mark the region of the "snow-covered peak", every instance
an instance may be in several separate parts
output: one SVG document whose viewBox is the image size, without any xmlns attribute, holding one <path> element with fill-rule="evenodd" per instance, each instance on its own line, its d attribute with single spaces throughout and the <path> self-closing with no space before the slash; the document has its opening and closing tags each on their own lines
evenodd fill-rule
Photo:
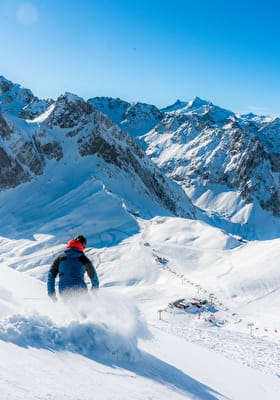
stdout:
<svg viewBox="0 0 280 400">
<path fill-rule="evenodd" d="M 73 93 L 69 92 L 65 92 L 65 93 L 59 96 L 57 100 L 57 102 L 66 102 L 70 103 L 81 102 L 81 101 L 84 102 L 84 99 L 81 97 Z"/>
<path fill-rule="evenodd" d="M 280 196 L 279 192 L 280 166 L 280 125 L 279 120 L 258 117 L 251 115 L 247 118 L 236 115 L 232 112 L 200 99 L 196 98 L 185 107 L 168 113 L 155 128 L 144 137 L 147 152 L 158 165 L 170 176 L 182 185 L 198 207 L 217 216 L 213 219 L 226 229 L 250 237 L 273 237 L 280 232 Z M 270 228 L 263 230 L 263 223 L 266 218 Z"/>
<path fill-rule="evenodd" d="M 0 76 L 0 96 L 4 93 L 11 89 L 11 88 L 13 85 L 13 83 L 5 78 L 4 76 Z"/>
<path fill-rule="evenodd" d="M 185 114 L 201 116 L 209 118 L 209 123 L 211 120 L 218 121 L 223 121 L 230 117 L 230 116 L 234 115 L 234 113 L 218 106 L 209 101 L 204 100 L 198 97 L 194 97 L 181 112 L 185 113 Z"/>
<path fill-rule="evenodd" d="M 163 114 L 158 108 L 153 105 L 148 104 L 139 102 L 133 102 L 127 109 L 124 115 L 123 121 L 121 121 L 120 126 L 121 128 L 129 133 L 133 136 L 141 136 L 155 127 L 159 121 L 163 118 Z"/>
<path fill-rule="evenodd" d="M 18 115 L 23 107 L 27 106 L 35 97 L 31 90 L 22 87 L 21 85 L 13 83 L 2 76 L 1 75 L 0 84 L 0 105 L 1 111 L 8 112 L 13 114 Z"/>
<path fill-rule="evenodd" d="M 196 96 L 190 100 L 187 105 L 187 108 L 190 109 L 194 109 L 199 108 L 203 106 L 208 106 L 213 104 L 209 101 L 204 100 L 197 96 Z"/>
<path fill-rule="evenodd" d="M 74 94 L 66 92 L 49 105 L 43 113 L 31 119 L 25 121 L 13 117 L 13 126 L 10 130 L 4 118 L 0 123 L 6 129 L 3 136 L 6 141 L 0 149 L 2 156 L 2 165 L 0 173 L 0 189 L 7 189 L 37 178 L 45 173 L 49 160 L 55 163 L 63 160 L 59 167 L 63 176 L 65 165 L 75 169 L 77 165 L 81 165 L 81 182 L 83 177 L 98 173 L 99 168 L 95 164 L 102 165 L 100 176 L 100 180 L 106 181 L 106 171 L 114 181 L 112 191 L 120 196 L 125 204 L 130 204 L 131 208 L 147 214 L 153 213 L 152 209 L 159 208 L 178 215 L 194 216 L 194 208 L 180 186 L 165 177 L 145 153 L 138 143 L 131 136 L 124 132 L 105 115 L 96 109 L 93 105 Z M 127 115 L 131 118 L 135 114 L 147 115 L 151 120 L 149 109 L 153 110 L 152 116 L 157 115 L 157 109 L 153 106 L 144 105 L 136 103 L 131 106 L 132 112 Z M 90 173 L 90 162 L 95 165 L 94 170 Z M 111 186 L 110 178 L 106 185 Z M 81 184 L 79 179 L 77 185 Z"/>
<path fill-rule="evenodd" d="M 58 97 L 58 98 L 54 103 L 54 107 L 52 107 L 50 112 L 45 120 L 49 127 L 56 126 L 63 128 L 69 128 L 78 127 L 80 123 L 84 124 L 88 122 L 88 116 L 93 113 L 95 109 L 92 104 L 86 102 L 84 99 L 77 95 L 67 92 Z"/>
<path fill-rule="evenodd" d="M 187 106 L 188 103 L 184 101 L 180 101 L 179 98 L 175 103 L 169 106 L 165 107 L 161 109 L 161 112 L 165 113 L 169 112 L 176 111 L 183 108 Z"/>
<path fill-rule="evenodd" d="M 246 120 L 251 120 L 257 118 L 255 117 L 259 117 L 257 115 L 251 112 L 250 113 L 244 114 L 236 114 L 241 118 L 242 118 Z"/>
<path fill-rule="evenodd" d="M 124 117 L 124 115 L 126 111 L 130 105 L 131 104 L 118 98 L 104 97 L 95 97 L 88 100 L 89 103 L 95 106 L 97 110 L 98 110 L 109 117 L 112 121 L 118 124 L 120 124 Z"/>
<path fill-rule="evenodd" d="M 135 116 L 138 114 L 144 114 L 149 115 L 147 114 L 152 114 L 155 116 L 162 117 L 162 115 L 159 109 L 153 105 L 147 104 L 148 103 L 135 102 L 130 103 L 132 104 L 128 108 L 124 117 L 126 118 L 129 114 L 133 114 Z"/>
<path fill-rule="evenodd" d="M 202 99 L 197 96 L 193 98 L 188 102 L 178 100 L 172 105 L 162 109 L 161 111 L 166 113 L 175 114 L 173 115 L 186 114 L 192 112 L 196 112 L 203 113 L 207 112 L 209 109 L 213 104 L 210 102 Z"/>
<path fill-rule="evenodd" d="M 96 109 L 105 114 L 114 122 L 119 125 L 121 129 L 127 132 L 133 136 L 141 136 L 153 128 L 163 117 L 163 113 L 158 108 L 153 105 L 139 102 L 135 102 L 129 103 L 118 98 L 102 97 L 96 97 L 88 100 L 88 103 L 93 104 L 96 108 Z"/>
<path fill-rule="evenodd" d="M 9 113 L 24 119 L 29 119 L 31 120 L 37 117 L 41 114 L 44 113 L 53 101 L 52 99 L 42 100 L 35 96 L 33 94 L 31 90 L 25 88 L 18 84 L 15 84 L 4 77 L 0 75 L 0 108 L 2 112 Z"/>
<path fill-rule="evenodd" d="M 181 116 L 204 116 L 217 121 L 226 119 L 230 117 L 233 113 L 232 112 L 215 105 L 211 102 L 200 98 L 197 96 L 193 98 L 188 102 L 183 102 L 178 100 L 172 105 L 162 109 L 161 111 L 165 114 L 170 117 L 175 117 L 177 116 L 181 118 Z"/>
<path fill-rule="evenodd" d="M 261 123 L 267 121 L 267 122 L 272 120 L 273 118 L 271 117 L 258 115 L 251 112 L 250 113 L 244 114 L 236 114 L 239 118 L 245 121 L 250 121 L 259 122 Z"/>
</svg>

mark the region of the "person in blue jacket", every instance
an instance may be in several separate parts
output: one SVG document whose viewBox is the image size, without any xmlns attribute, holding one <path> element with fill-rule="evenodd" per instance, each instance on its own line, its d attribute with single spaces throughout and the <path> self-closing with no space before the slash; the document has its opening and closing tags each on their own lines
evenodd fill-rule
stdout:
<svg viewBox="0 0 280 400">
<path fill-rule="evenodd" d="M 94 267 L 90 260 L 85 256 L 84 252 L 87 242 L 86 238 L 80 234 L 74 239 L 70 240 L 67 244 L 65 251 L 56 258 L 49 269 L 47 286 L 48 294 L 53 301 L 57 301 L 55 286 L 55 280 L 58 274 L 59 280 L 58 284 L 59 294 L 63 297 L 78 293 L 83 293 L 87 292 L 87 286 L 84 279 L 85 270 L 92 283 L 92 288 L 99 288 L 99 282 L 98 277 Z"/>
</svg>

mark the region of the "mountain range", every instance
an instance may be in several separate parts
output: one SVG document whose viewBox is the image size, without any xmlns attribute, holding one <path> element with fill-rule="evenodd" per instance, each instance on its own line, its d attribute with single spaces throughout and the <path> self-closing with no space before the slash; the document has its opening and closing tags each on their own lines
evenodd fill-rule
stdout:
<svg viewBox="0 0 280 400">
<path fill-rule="evenodd" d="M 124 105 L 119 99 L 97 98 L 88 100 L 132 135 L 137 137 L 146 152 L 165 174 L 180 184 L 196 206 L 202 211 L 201 218 L 232 233 L 238 234 L 247 238 L 266 238 L 279 236 L 280 192 L 280 119 L 276 117 L 268 117 L 251 114 L 244 115 L 236 114 L 197 97 L 188 102 L 178 100 L 172 105 L 155 112 L 154 106 L 136 103 Z M 145 133 L 142 128 L 145 124 L 148 128 Z M 140 129 L 135 130 L 138 120 Z"/>
<path fill-rule="evenodd" d="M 174 215 L 201 219 L 220 228 L 248 239 L 278 237 L 280 232 L 280 189 L 280 119 L 276 117 L 267 117 L 250 114 L 244 115 L 236 114 L 197 97 L 188 102 L 178 100 L 172 105 L 159 110 L 156 106 L 137 102 L 129 103 L 118 98 L 94 97 L 86 101 L 74 94 L 66 93 L 55 99 L 40 100 L 30 90 L 1 77 L 0 82 L 0 167 L 0 190 L 6 190 L 32 180 L 43 174 L 49 164 L 54 163 L 62 169 L 70 163 L 76 169 L 80 160 L 87 158 L 89 167 L 88 178 L 103 170 L 102 180 L 106 179 L 106 186 L 128 204 L 128 208 L 143 215 L 148 215 L 153 207 L 147 203 L 156 204 Z M 109 185 L 113 177 L 129 183 L 135 194 L 131 196 L 122 192 L 123 185 Z M 136 192 L 141 193 L 147 200 L 135 204 Z"/>
<path fill-rule="evenodd" d="M 102 180 L 107 182 L 108 189 L 111 190 L 109 181 L 115 178 L 124 184 L 115 185 L 114 193 L 126 197 L 126 201 L 132 208 L 136 206 L 133 200 L 121 193 L 128 182 L 134 192 L 142 195 L 143 205 L 136 212 L 149 214 L 153 203 L 165 208 L 167 212 L 183 216 L 194 216 L 194 208 L 179 185 L 167 178 L 145 153 L 141 147 L 130 135 L 123 131 L 105 115 L 100 112 L 90 103 L 75 95 L 68 93 L 60 96 L 56 101 L 50 100 L 40 100 L 28 90 L 14 84 L 2 77 L 0 81 L 0 88 L 1 92 L 0 101 L 1 108 L 0 117 L 1 128 L 0 132 L 1 142 L 0 147 L 1 155 L 0 190 L 6 190 L 30 181 L 43 174 L 52 163 L 64 171 L 66 165 L 74 170 L 74 174 L 78 174 L 80 161 L 87 161 L 87 170 L 80 168 L 81 174 L 86 174 L 88 179 L 101 172 Z"/>
</svg>

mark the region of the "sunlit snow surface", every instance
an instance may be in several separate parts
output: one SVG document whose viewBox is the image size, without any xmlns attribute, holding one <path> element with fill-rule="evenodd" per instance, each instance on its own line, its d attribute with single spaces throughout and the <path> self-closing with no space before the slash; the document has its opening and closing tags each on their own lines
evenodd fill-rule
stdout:
<svg viewBox="0 0 280 400">
<path fill-rule="evenodd" d="M 150 220 L 133 219 L 139 231 L 117 244 L 100 248 L 87 248 L 86 253 L 96 264 L 102 288 L 89 294 L 89 298 L 76 300 L 71 304 L 53 303 L 47 298 L 45 284 L 46 273 L 52 258 L 63 248 L 64 243 L 56 244 L 53 235 L 38 234 L 25 240 L 23 232 L 20 239 L 1 237 L 0 322 L 0 389 L 4 399 L 63 399 L 72 400 L 93 398 L 104 399 L 224 399 L 278 399 L 280 387 L 279 374 L 279 279 L 278 266 L 279 240 L 260 242 L 243 243 L 202 222 L 169 217 L 156 217 Z M 194 314 L 168 308 L 169 303 L 180 298 L 209 298 L 210 293 L 214 293 L 217 310 L 215 324 L 208 322 L 209 313 Z M 248 326 L 251 321 L 254 325 L 252 335 Z M 160 321 L 158 310 L 163 310 Z"/>
<path fill-rule="evenodd" d="M 279 299 L 280 276 L 279 272 L 280 240 L 245 242 L 201 221 L 176 218 L 165 214 L 155 205 L 149 210 L 151 217 L 141 218 L 119 197 L 114 195 L 99 177 L 70 171 L 62 177 L 51 164 L 46 174 L 34 181 L 0 194 L 0 355 L 0 399 L 27 400 L 148 399 L 193 399 L 278 400 L 280 391 L 280 371 L 279 348 L 280 332 Z M 46 295 L 46 276 L 51 262 L 63 249 L 67 240 L 80 233 L 88 236 L 89 244 L 86 253 L 96 266 L 101 284 L 100 289 L 89 293 L 88 298 L 76 299 L 68 305 L 62 302 L 52 303 Z M 204 308 L 200 312 L 171 308 L 169 304 L 179 299 L 191 301 L 195 298 L 213 302 L 213 308 Z M 144 207 L 152 206 L 145 197 L 134 198 L 135 192 L 128 195 Z M 123 185 L 123 191 L 129 192 L 129 186 Z"/>
</svg>

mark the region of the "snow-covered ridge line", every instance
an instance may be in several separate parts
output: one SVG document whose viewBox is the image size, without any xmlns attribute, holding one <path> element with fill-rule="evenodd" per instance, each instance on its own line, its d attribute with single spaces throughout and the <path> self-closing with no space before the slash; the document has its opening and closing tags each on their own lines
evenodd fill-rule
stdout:
<svg viewBox="0 0 280 400">
<path fill-rule="evenodd" d="M 3 140 L 3 144 L 0 148 L 1 154 L 0 190 L 16 187 L 37 177 L 44 174 L 51 163 L 56 163 L 61 173 L 72 165 L 75 170 L 78 164 L 83 164 L 84 171 L 80 171 L 80 175 L 89 177 L 93 175 L 99 174 L 99 179 L 106 179 L 110 176 L 112 181 L 119 179 L 125 181 L 123 185 L 110 184 L 106 181 L 106 186 L 119 196 L 123 198 L 129 209 L 135 209 L 139 214 L 153 215 L 153 203 L 171 213 L 190 217 L 194 217 L 194 208 L 181 188 L 163 174 L 149 158 L 137 142 L 128 134 L 124 132 L 106 116 L 97 110 L 93 105 L 76 95 L 67 92 L 49 105 L 42 113 L 34 118 L 25 120 L 18 109 L 2 111 L 0 134 Z M 12 96 L 14 86 L 11 82 L 5 86 L 3 82 L 3 94 L 0 98 L 2 105 L 6 104 L 8 96 Z M 139 200 L 135 201 L 137 192 L 141 193 L 142 198 L 142 205 Z M 29 106 L 27 102 L 20 104 L 25 112 Z M 82 161 L 88 157 L 87 165 Z M 132 188 L 124 191 L 125 186 Z M 100 164 L 96 161 L 100 157 Z M 19 91 L 24 90 L 17 86 Z M 31 95 L 31 101 L 35 100 Z"/>
<path fill-rule="evenodd" d="M 67 93 L 55 100 L 38 100 L 29 90 L 16 85 L 2 77 L 0 83 L 0 102 L 2 114 L 0 112 L 0 134 L 6 143 L 1 149 L 2 167 L 1 188 L 13 187 L 32 178 L 36 175 L 43 173 L 47 160 L 61 160 L 64 155 L 63 150 L 77 139 L 79 155 L 86 156 L 96 154 L 117 167 L 135 172 L 155 198 L 172 212 L 192 216 L 194 212 L 189 200 L 184 200 L 183 191 L 203 213 L 199 216 L 207 222 L 249 239 L 278 237 L 280 233 L 279 215 L 280 193 L 280 119 L 253 115 L 240 115 L 215 105 L 210 101 L 196 97 L 187 102 L 177 101 L 172 105 L 160 110 L 154 106 L 137 102 L 129 103 L 122 100 L 103 97 L 94 97 L 86 101 L 75 95 Z M 148 155 L 159 168 L 162 176 L 166 175 L 178 184 L 172 188 L 168 183 L 168 188 L 160 183 L 163 178 L 156 179 L 156 184 L 152 183 L 154 179 L 147 171 L 147 159 L 141 149 L 123 131 L 137 138 Z M 25 142 L 21 142 L 18 137 L 25 135 Z M 123 147 L 120 143 L 124 141 L 131 143 Z M 124 149 L 129 149 L 129 156 L 124 154 Z M 263 230 L 264 222 L 267 222 L 267 230 Z M 178 185 L 184 190 L 178 191 Z M 12 150 L 7 152 L 7 146 Z M 151 163 L 148 168 L 151 172 Z M 11 157 L 13 151 L 15 156 Z"/>
<path fill-rule="evenodd" d="M 119 99 L 95 98 L 90 100 L 100 110 L 133 135 L 138 135 L 139 140 L 146 152 L 163 171 L 181 185 L 196 205 L 204 211 L 204 219 L 209 223 L 216 224 L 229 232 L 243 236 L 249 239 L 278 237 L 280 233 L 279 210 L 280 198 L 280 119 L 266 116 L 258 116 L 253 114 L 241 115 L 217 106 L 211 102 L 196 97 L 187 102 L 177 101 L 172 105 L 161 109 L 157 119 L 153 119 L 155 114 L 148 105 L 142 105 L 138 113 L 132 113 L 128 126 L 124 110 L 129 110 L 130 104 Z M 141 128 L 148 112 L 151 124 L 146 126 L 146 135 Z M 263 228 L 265 220 L 268 224 L 265 233 Z"/>
</svg>

